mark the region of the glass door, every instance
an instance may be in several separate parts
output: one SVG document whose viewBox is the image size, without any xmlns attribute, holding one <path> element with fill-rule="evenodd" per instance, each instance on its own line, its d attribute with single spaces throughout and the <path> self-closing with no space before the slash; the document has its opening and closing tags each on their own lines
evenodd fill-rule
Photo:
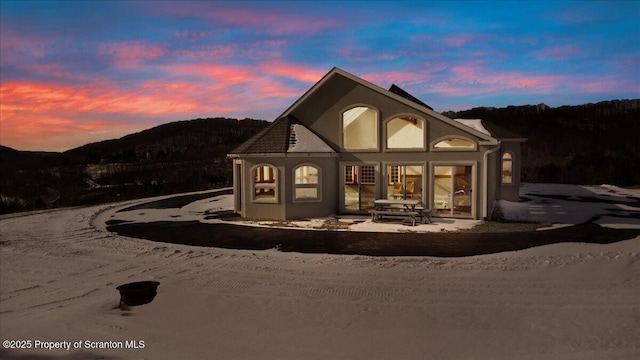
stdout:
<svg viewBox="0 0 640 360">
<path fill-rule="evenodd" d="M 374 209 L 374 201 L 376 198 L 376 166 L 372 165 L 347 165 L 343 167 L 344 180 L 344 206 L 346 212 L 360 212 Z"/>
<path fill-rule="evenodd" d="M 386 167 L 387 181 L 387 199 L 415 199 L 422 200 L 422 185 L 423 167 L 420 165 L 390 165 Z"/>
<path fill-rule="evenodd" d="M 434 213 L 444 216 L 459 217 L 472 217 L 473 170 L 473 166 L 434 166 L 434 202 L 433 207 Z"/>
</svg>

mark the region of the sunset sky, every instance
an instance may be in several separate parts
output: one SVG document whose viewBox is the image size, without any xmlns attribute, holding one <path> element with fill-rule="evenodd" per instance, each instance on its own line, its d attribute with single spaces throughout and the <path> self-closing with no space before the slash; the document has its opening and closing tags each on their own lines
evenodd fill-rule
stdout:
<svg viewBox="0 0 640 360">
<path fill-rule="evenodd" d="M 204 117 L 251 118 L 273 120 L 334 66 L 388 89 L 393 82 L 441 112 L 483 106 L 501 106 L 545 103 L 556 106 L 640 97 L 640 1 L 469 1 L 361 1 L 339 2 L 285 1 L 281 2 L 221 1 L 0 1 L 0 107 L 0 144 L 21 150 L 62 151 L 92 142 L 119 137 L 167 122 Z"/>
</svg>

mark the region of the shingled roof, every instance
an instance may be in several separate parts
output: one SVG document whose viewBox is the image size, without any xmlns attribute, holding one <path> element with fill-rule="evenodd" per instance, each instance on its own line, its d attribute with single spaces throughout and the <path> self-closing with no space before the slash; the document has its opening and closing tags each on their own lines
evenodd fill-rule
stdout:
<svg viewBox="0 0 640 360">
<path fill-rule="evenodd" d="M 314 133 L 292 116 L 288 115 L 277 119 L 273 123 L 233 150 L 230 154 L 235 155 L 245 154 L 286 153 L 306 152 L 315 153 L 335 153 L 335 151 Z"/>
<path fill-rule="evenodd" d="M 393 83 L 389 89 L 389 91 L 406 99 L 425 107 L 431 110 L 433 110 L 433 108 L 423 102 L 398 86 L 394 84 Z"/>
<path fill-rule="evenodd" d="M 527 139 L 512 130 L 510 130 L 502 127 L 486 120 L 482 119 L 481 121 L 483 126 L 491 133 L 493 137 L 500 139 L 505 139 L 525 141 Z"/>
</svg>

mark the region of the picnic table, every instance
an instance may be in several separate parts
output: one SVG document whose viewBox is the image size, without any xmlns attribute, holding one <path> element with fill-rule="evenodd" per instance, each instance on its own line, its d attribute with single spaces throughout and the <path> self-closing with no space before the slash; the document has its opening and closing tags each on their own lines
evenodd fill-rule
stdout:
<svg viewBox="0 0 640 360">
<path fill-rule="evenodd" d="M 423 207 L 421 200 L 409 199 L 378 199 L 374 200 L 375 210 L 371 210 L 369 211 L 372 217 L 372 221 L 374 222 L 383 218 L 403 218 L 411 221 L 413 227 L 416 223 L 416 219 L 418 219 L 423 223 L 431 223 L 430 216 L 431 210 Z"/>
</svg>

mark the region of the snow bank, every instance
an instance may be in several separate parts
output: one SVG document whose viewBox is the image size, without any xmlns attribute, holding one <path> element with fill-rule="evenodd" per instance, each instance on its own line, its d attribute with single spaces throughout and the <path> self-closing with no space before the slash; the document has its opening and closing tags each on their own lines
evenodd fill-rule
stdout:
<svg viewBox="0 0 640 360">
<path fill-rule="evenodd" d="M 506 220 L 536 222 L 551 224 L 569 225 L 582 223 L 592 220 L 602 226 L 614 228 L 621 228 L 640 229 L 640 190 L 623 189 L 612 185 L 590 186 L 584 186 L 553 184 L 522 184 L 519 195 L 527 201 L 517 202 L 499 201 L 498 205 Z"/>
</svg>

